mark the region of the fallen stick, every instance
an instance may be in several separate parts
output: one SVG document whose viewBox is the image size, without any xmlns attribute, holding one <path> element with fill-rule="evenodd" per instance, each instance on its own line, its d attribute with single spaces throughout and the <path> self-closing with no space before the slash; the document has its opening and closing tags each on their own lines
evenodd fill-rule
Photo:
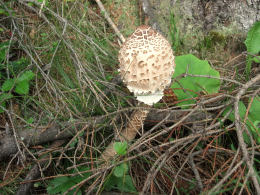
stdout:
<svg viewBox="0 0 260 195">
<path fill-rule="evenodd" d="M 35 129 L 20 129 L 20 131 L 18 126 L 17 129 L 17 133 L 19 137 L 28 147 L 58 140 L 67 139 L 72 137 L 77 133 L 77 129 L 80 129 L 87 124 L 92 125 L 94 124 L 90 121 L 88 122 L 78 121 L 74 124 L 70 123 L 64 123 L 60 125 L 53 124 L 48 127 L 44 127 Z M 167 116 L 169 115 L 168 119 L 163 123 L 173 123 L 180 120 L 187 111 L 183 110 L 152 110 L 148 115 L 145 121 L 144 125 L 150 125 L 148 126 L 154 125 L 163 120 Z M 0 139 L 0 161 L 1 161 L 10 156 L 14 154 L 18 151 L 15 142 L 13 135 L 3 135 Z M 183 122 L 188 123 L 192 123 L 196 121 L 210 120 L 214 117 L 210 114 L 203 111 L 199 111 L 194 113 Z M 104 118 L 97 118 L 95 124 L 104 124 Z"/>
</svg>

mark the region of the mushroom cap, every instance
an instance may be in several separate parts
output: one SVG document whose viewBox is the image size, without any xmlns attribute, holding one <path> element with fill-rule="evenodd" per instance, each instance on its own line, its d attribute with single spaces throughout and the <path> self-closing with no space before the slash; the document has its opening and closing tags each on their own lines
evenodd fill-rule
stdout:
<svg viewBox="0 0 260 195">
<path fill-rule="evenodd" d="M 157 32 L 149 26 L 139 26 L 134 32 L 124 43 L 121 47 L 118 57 L 120 62 L 119 68 L 120 74 L 124 82 L 129 90 L 134 93 L 138 100 L 146 104 L 151 105 L 159 101 L 163 96 L 163 92 L 166 87 L 171 83 L 171 78 L 175 68 L 174 57 L 172 49 L 169 43 L 161 34 Z"/>
</svg>

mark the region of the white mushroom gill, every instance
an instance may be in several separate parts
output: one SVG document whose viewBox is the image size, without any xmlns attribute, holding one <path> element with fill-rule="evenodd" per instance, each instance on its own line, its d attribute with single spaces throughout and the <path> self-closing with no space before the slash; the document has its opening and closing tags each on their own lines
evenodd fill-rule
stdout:
<svg viewBox="0 0 260 195">
<path fill-rule="evenodd" d="M 163 96 L 163 92 L 166 87 L 170 84 L 175 65 L 173 52 L 169 43 L 162 35 L 154 30 L 148 26 L 139 26 L 135 31 L 124 43 L 120 49 L 118 58 L 120 63 L 119 68 L 121 77 L 129 90 L 134 93 L 138 100 L 148 105 L 151 105 L 159 101 Z"/>
</svg>

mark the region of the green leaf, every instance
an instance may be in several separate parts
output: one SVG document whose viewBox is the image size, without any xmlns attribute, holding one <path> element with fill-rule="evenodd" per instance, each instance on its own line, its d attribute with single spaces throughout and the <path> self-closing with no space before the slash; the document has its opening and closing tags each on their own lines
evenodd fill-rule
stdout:
<svg viewBox="0 0 260 195">
<path fill-rule="evenodd" d="M 122 192 L 137 192 L 132 180 L 131 176 L 129 175 L 125 175 L 127 176 L 123 177 L 117 185 L 118 185 L 118 189 Z"/>
<path fill-rule="evenodd" d="M 0 43 L 0 63 L 5 60 L 7 51 L 8 49 L 9 41 L 4 42 Z"/>
<path fill-rule="evenodd" d="M 250 130 L 253 135 L 253 136 L 256 140 L 257 143 L 260 144 L 260 135 L 259 137 L 260 131 L 260 96 L 256 96 L 253 100 L 253 101 L 250 108 L 248 116 L 248 119 L 246 123 Z M 250 97 L 249 101 L 250 103 L 252 99 Z M 251 123 L 249 121 L 250 119 Z"/>
<path fill-rule="evenodd" d="M 17 93 L 20 95 L 25 95 L 29 93 L 29 82 L 25 80 L 25 81 L 20 82 L 16 84 L 15 91 Z"/>
<path fill-rule="evenodd" d="M 242 101 L 239 101 L 238 105 L 239 113 L 239 114 L 241 121 L 243 121 L 246 113 L 246 109 L 247 111 L 246 107 Z M 228 106 L 224 112 L 223 111 L 223 116 L 225 116 L 227 112 L 229 112 L 230 109 L 232 109 L 232 111 L 229 116 L 228 119 L 234 122 L 235 120 L 234 109 L 233 111 L 234 107 L 233 106 L 231 107 L 230 105 L 229 108 Z M 249 144 L 251 143 L 250 138 L 245 131 L 244 133 L 243 131 L 243 137 L 246 143 Z"/>
<path fill-rule="evenodd" d="M 34 183 L 33 187 L 37 188 L 41 186 L 41 183 L 39 182 L 35 182 L 37 183 Z"/>
<path fill-rule="evenodd" d="M 62 177 L 58 177 L 50 181 L 49 186 L 48 184 L 47 190 L 48 194 L 55 194 L 57 193 L 66 191 L 67 187 L 67 186 L 71 186 L 70 187 L 74 185 L 74 183 L 71 183 L 69 179 L 69 177 L 64 176 Z"/>
<path fill-rule="evenodd" d="M 232 142 L 231 147 L 231 148 L 234 152 L 235 151 L 237 150 Z"/>
<path fill-rule="evenodd" d="M 43 37 L 47 37 L 48 35 L 48 33 L 41 33 L 40 35 Z"/>
<path fill-rule="evenodd" d="M 63 177 L 58 177 L 50 181 L 49 186 L 48 184 L 47 190 L 48 194 L 61 194 L 65 193 L 68 189 L 75 185 L 76 185 L 70 177 L 65 176 Z M 68 193 L 69 195 L 73 195 L 76 190 L 76 188 Z M 77 195 L 81 195 L 83 193 L 79 190 L 77 194 Z"/>
<path fill-rule="evenodd" d="M 17 78 L 17 75 L 21 72 L 26 68 L 27 68 L 27 67 L 29 63 L 28 59 L 27 59 L 23 57 L 15 61 L 9 61 L 9 63 L 4 66 L 7 66 L 8 67 L 10 74 L 10 76 L 14 77 L 12 78 Z"/>
<path fill-rule="evenodd" d="M 79 175 L 72 177 L 74 182 L 77 183 L 79 183 L 90 176 L 91 174 L 91 172 L 86 172 L 88 173 L 81 173 L 81 175 Z M 78 173 L 78 171 L 81 172 L 87 171 L 90 170 L 88 167 L 79 167 L 78 170 L 79 171 L 75 170 L 74 169 L 73 173 Z"/>
<path fill-rule="evenodd" d="M 5 80 L 5 81 L 2 86 L 2 88 L 1 88 L 3 92 L 6 92 L 12 89 L 14 85 L 15 82 L 14 79 L 9 79 Z"/>
<path fill-rule="evenodd" d="M 256 96 L 253 101 L 250 108 L 246 122 L 245 122 L 248 128 L 256 141 L 256 142 L 260 144 L 260 137 L 258 136 L 260 132 L 259 122 L 260 120 L 260 97 L 258 96 Z M 239 115 L 241 119 L 241 121 L 244 121 L 245 116 L 247 109 L 243 102 L 241 101 L 240 100 L 238 105 L 239 109 Z M 249 137 L 244 131 L 243 135 L 244 139 L 247 144 L 250 144 L 251 142 Z M 230 120 L 234 122 L 235 120 L 234 111 L 232 111 L 228 118 Z M 223 116 L 231 109 L 233 109 L 233 107 L 229 107 L 223 112 Z M 251 99 L 249 99 L 249 102 L 251 102 Z"/>
<path fill-rule="evenodd" d="M 245 41 L 245 44 L 247 48 L 247 51 L 253 54 L 256 54 L 260 52 L 260 21 L 259 21 L 255 23 L 254 24 L 250 29 L 247 35 L 247 37 Z"/>
<path fill-rule="evenodd" d="M 137 191 L 134 185 L 131 177 L 129 176 L 131 175 L 126 175 L 122 177 L 117 177 L 113 175 L 110 175 L 107 179 L 104 184 L 104 187 L 106 191 L 110 191 L 114 189 L 116 189 L 120 191 L 121 192 L 130 192 L 134 193 L 137 192 Z"/>
<path fill-rule="evenodd" d="M 1 8 L 0 9 L 0 16 L 2 14 L 8 16 L 9 16 L 9 13 L 5 10 Z"/>
<path fill-rule="evenodd" d="M 241 101 L 239 101 L 238 105 L 239 111 L 239 115 L 241 119 L 242 120 L 243 120 L 246 112 L 246 108 L 243 102 Z M 230 106 L 226 108 L 222 115 L 225 116 L 227 112 L 229 112 L 230 109 L 232 109 L 232 111 L 229 116 L 228 119 L 234 122 L 235 120 L 234 109 L 233 111 L 234 107 L 232 105 L 232 107 Z"/>
<path fill-rule="evenodd" d="M 3 108 L 6 108 L 6 102 L 2 102 L 2 103 L 0 103 L 0 113 L 3 113 L 4 112 L 4 109 Z M 2 108 L 2 107 L 4 107 Z"/>
<path fill-rule="evenodd" d="M 32 71 L 29 70 L 29 71 L 24 72 L 22 75 L 17 78 L 16 83 L 17 83 L 16 85 L 15 92 L 19 94 L 20 95 L 25 95 L 29 93 L 29 81 L 33 79 L 35 75 Z"/>
<path fill-rule="evenodd" d="M 106 191 L 110 191 L 115 188 L 116 188 L 118 182 L 120 182 L 121 178 L 116 177 L 113 175 L 109 175 L 105 182 L 104 183 L 104 187 Z"/>
<path fill-rule="evenodd" d="M 127 163 L 123 163 L 121 164 L 114 169 L 113 174 L 117 177 L 122 177 L 127 174 L 128 170 L 128 167 Z"/>
<path fill-rule="evenodd" d="M 69 177 L 65 176 L 62 177 L 58 177 L 54 179 L 49 182 L 47 190 L 48 194 L 62 194 L 68 190 L 68 189 L 77 184 L 83 180 L 89 177 L 92 174 L 89 172 L 87 173 L 83 173 L 80 175 L 73 176 Z M 76 169 L 75 169 L 69 172 L 72 173 L 76 173 L 86 171 L 90 169 L 87 167 L 78 167 L 78 172 Z M 77 189 L 75 187 L 75 189 L 69 192 L 68 194 L 71 195 L 75 193 Z M 81 190 L 78 190 L 77 195 L 81 195 L 82 194 Z"/>
<path fill-rule="evenodd" d="M 253 61 L 257 63 L 260 63 L 260 56 L 257 56 L 253 58 Z"/>
<path fill-rule="evenodd" d="M 32 124 L 34 122 L 34 118 L 30 117 L 30 118 L 25 121 L 29 124 Z"/>
<path fill-rule="evenodd" d="M 174 92 L 178 98 L 178 100 L 181 100 L 193 98 L 198 96 L 198 93 L 203 92 L 209 94 L 217 93 L 219 91 L 220 85 L 220 80 L 211 78 L 195 77 L 187 76 L 187 77 L 179 79 L 178 82 L 174 82 L 171 87 L 172 88 L 174 89 Z M 173 75 L 173 79 L 179 76 L 187 71 L 188 74 L 200 75 L 204 75 L 211 76 L 219 78 L 220 77 L 219 72 L 211 68 L 207 61 L 203 60 L 201 60 L 191 54 L 187 54 L 189 55 L 185 55 L 176 57 L 175 61 L 176 65 L 175 71 Z M 179 103 L 178 105 L 183 105 L 188 104 L 195 103 L 195 101 L 191 99 L 184 102 Z"/>
<path fill-rule="evenodd" d="M 249 80 L 251 73 L 253 59 L 252 56 L 247 56 L 246 63 L 246 67 L 245 72 L 246 70 L 246 79 Z"/>
<path fill-rule="evenodd" d="M 70 146 L 69 144 L 70 148 L 74 148 L 78 142 L 78 139 L 76 137 L 70 144 Z"/>
<path fill-rule="evenodd" d="M 7 100 L 12 98 L 13 96 L 13 95 L 8 93 L 4 93 L 0 95 L 0 103 L 1 103 Z"/>
<path fill-rule="evenodd" d="M 22 82 L 27 81 L 27 82 L 33 79 L 35 75 L 31 70 L 24 72 L 22 75 L 17 78 L 17 82 L 19 83 Z"/>
<path fill-rule="evenodd" d="M 254 121 L 259 121 L 260 119 L 260 96 L 257 96 L 254 98 L 249 111 L 249 117 Z M 251 97 L 249 101 L 250 103 L 251 99 Z"/>
<path fill-rule="evenodd" d="M 118 155 L 125 155 L 127 152 L 127 142 L 125 141 L 123 142 L 115 142 L 113 146 L 114 148 L 114 149 Z"/>
<path fill-rule="evenodd" d="M 45 6 L 48 6 L 49 2 L 50 1 L 46 0 L 45 2 Z M 45 0 L 36 0 L 40 3 L 43 3 L 44 1 Z"/>
<path fill-rule="evenodd" d="M 5 109 L 1 108 L 2 107 L 6 108 L 6 100 L 10 99 L 14 96 L 13 95 L 8 93 L 4 93 L 0 95 L 0 106 L 1 106 L 0 109 L 0 113 L 3 113 L 5 111 L 3 110 Z"/>
</svg>

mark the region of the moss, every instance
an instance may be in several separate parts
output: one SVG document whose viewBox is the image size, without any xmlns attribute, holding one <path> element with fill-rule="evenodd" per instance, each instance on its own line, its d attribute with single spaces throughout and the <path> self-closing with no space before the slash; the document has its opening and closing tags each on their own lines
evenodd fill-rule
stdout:
<svg viewBox="0 0 260 195">
<path fill-rule="evenodd" d="M 215 48 L 216 45 L 220 45 L 224 47 L 226 45 L 228 36 L 226 36 L 223 34 L 216 31 L 211 31 L 207 34 L 209 35 L 204 36 L 204 38 L 201 45 L 198 47 L 204 47 L 208 49 Z"/>
<path fill-rule="evenodd" d="M 212 42 L 215 43 L 225 43 L 226 41 L 226 37 L 222 34 L 218 32 L 214 31 L 211 31 L 209 34 L 209 38 L 210 37 Z"/>
</svg>

